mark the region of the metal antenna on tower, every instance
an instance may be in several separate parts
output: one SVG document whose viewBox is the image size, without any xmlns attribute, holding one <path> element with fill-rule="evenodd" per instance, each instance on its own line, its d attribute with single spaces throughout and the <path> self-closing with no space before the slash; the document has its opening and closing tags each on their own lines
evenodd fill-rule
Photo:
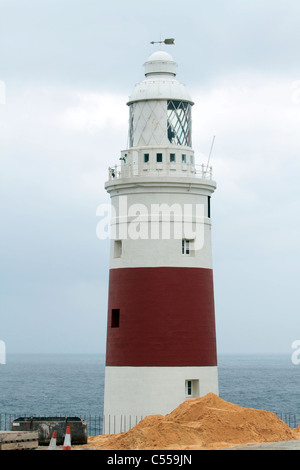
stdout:
<svg viewBox="0 0 300 470">
<path fill-rule="evenodd" d="M 206 171 L 207 171 L 209 164 L 210 159 L 212 152 L 214 144 L 215 138 L 215 136 L 213 136 L 213 138 L 211 146 L 209 155 L 207 164 Z"/>
</svg>

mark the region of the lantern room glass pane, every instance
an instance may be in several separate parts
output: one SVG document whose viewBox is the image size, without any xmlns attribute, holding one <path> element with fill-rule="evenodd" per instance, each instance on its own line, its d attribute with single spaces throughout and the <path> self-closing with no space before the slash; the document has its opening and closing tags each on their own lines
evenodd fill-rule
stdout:
<svg viewBox="0 0 300 470">
<path fill-rule="evenodd" d="M 167 112 L 168 116 L 167 121 L 167 126 L 168 138 L 170 142 L 175 145 L 182 145 L 192 147 L 191 136 L 191 104 L 187 102 L 174 100 L 169 100 L 167 103 Z"/>
<path fill-rule="evenodd" d="M 133 106 L 131 103 L 129 110 L 130 114 L 129 112 L 129 147 L 133 147 L 133 121 L 134 115 Z"/>
</svg>

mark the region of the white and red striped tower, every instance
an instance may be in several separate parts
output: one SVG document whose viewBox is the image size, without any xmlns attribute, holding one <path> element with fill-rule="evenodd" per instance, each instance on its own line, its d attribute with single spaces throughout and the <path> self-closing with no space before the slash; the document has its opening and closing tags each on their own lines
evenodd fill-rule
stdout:
<svg viewBox="0 0 300 470">
<path fill-rule="evenodd" d="M 112 208 L 111 231 L 112 235 L 110 264 L 104 408 L 105 418 L 125 416 L 138 417 L 154 414 L 166 414 L 188 398 L 202 396 L 209 392 L 218 393 L 218 380 L 215 323 L 211 239 L 210 198 L 216 187 L 211 175 L 211 169 L 195 165 L 191 139 L 191 110 L 193 103 L 184 85 L 176 80 L 176 65 L 169 53 L 160 50 L 151 54 L 145 65 L 145 79 L 136 85 L 128 102 L 129 112 L 129 148 L 121 152 L 120 165 L 109 169 L 109 178 L 105 186 L 111 198 Z"/>
</svg>

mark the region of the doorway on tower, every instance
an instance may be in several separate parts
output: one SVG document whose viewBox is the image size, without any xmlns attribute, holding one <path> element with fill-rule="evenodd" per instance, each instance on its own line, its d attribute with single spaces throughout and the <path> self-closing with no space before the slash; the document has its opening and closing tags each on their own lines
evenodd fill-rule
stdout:
<svg viewBox="0 0 300 470">
<path fill-rule="evenodd" d="M 189 379 L 185 381 L 185 394 L 187 398 L 194 398 L 199 397 L 199 379 Z"/>
</svg>

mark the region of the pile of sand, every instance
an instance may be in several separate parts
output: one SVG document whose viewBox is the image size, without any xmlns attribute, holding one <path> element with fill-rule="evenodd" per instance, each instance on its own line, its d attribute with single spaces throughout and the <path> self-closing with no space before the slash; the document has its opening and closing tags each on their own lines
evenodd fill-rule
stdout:
<svg viewBox="0 0 300 470">
<path fill-rule="evenodd" d="M 292 429 L 274 414 L 268 411 L 245 408 L 225 401 L 216 395 L 210 393 L 203 397 L 187 400 L 169 414 L 165 416 L 157 415 L 148 416 L 126 433 L 91 437 L 86 447 L 106 449 L 123 450 L 171 449 L 208 449 L 225 447 L 233 445 L 291 440 L 298 439 L 300 430 Z"/>
</svg>

